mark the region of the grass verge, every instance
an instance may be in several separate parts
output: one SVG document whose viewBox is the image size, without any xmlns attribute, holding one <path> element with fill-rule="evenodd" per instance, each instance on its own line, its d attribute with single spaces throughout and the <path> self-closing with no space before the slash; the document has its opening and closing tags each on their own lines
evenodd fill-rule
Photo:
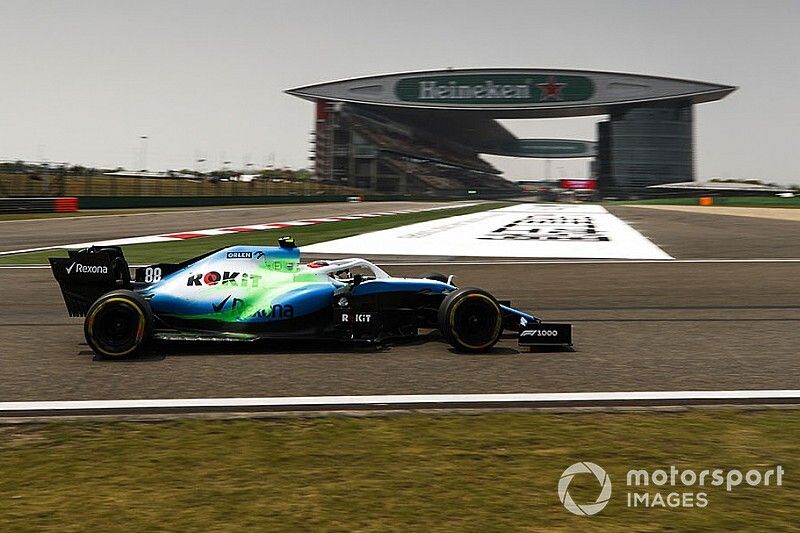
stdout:
<svg viewBox="0 0 800 533">
<path fill-rule="evenodd" d="M 620 530 L 793 530 L 797 525 L 800 410 L 718 411 L 692 410 L 678 413 L 591 413 L 583 414 L 495 413 L 475 415 L 419 414 L 363 418 L 336 417 L 226 421 L 192 420 L 155 423 L 58 423 L 0 427 L 0 530 L 17 531 L 51 528 L 62 531 L 225 530 L 453 531 Z M 785 472 L 782 486 L 738 486 L 728 493 L 724 487 L 637 487 L 638 493 L 706 492 L 708 504 L 705 508 L 628 508 L 626 474 L 629 469 L 667 469 L 672 465 L 682 469 L 769 469 L 781 464 Z M 556 488 L 563 469 L 578 461 L 594 461 L 607 471 L 614 487 L 608 507 L 593 517 L 572 516 L 560 505 Z M 576 503 L 593 502 L 600 490 L 593 476 L 578 475 L 569 487 Z"/>
<path fill-rule="evenodd" d="M 278 237 L 289 234 L 294 236 L 300 247 L 318 242 L 341 238 L 420 222 L 495 209 L 508 204 L 499 202 L 492 202 L 461 208 L 455 208 L 328 223 L 310 226 L 302 226 L 273 230 L 257 231 L 161 243 L 130 245 L 124 247 L 126 258 L 130 264 L 140 264 L 160 262 L 181 261 L 213 249 L 234 245 L 276 245 Z M 0 256 L 0 264 L 47 264 L 47 257 L 66 256 L 64 249 L 5 256 Z"/>
<path fill-rule="evenodd" d="M 789 198 L 773 197 L 714 197 L 714 206 L 743 207 L 770 207 L 793 208 L 800 208 L 800 196 Z M 695 197 L 691 198 L 659 198 L 636 200 L 605 202 L 610 205 L 692 205 L 694 206 L 699 205 L 699 199 Z"/>
</svg>

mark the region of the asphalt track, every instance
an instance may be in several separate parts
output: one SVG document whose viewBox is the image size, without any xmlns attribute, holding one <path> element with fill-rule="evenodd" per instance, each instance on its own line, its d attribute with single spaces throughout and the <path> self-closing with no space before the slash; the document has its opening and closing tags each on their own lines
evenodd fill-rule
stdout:
<svg viewBox="0 0 800 533">
<path fill-rule="evenodd" d="M 69 319 L 49 270 L 0 270 L 2 301 L 0 308 L 0 401 L 306 396 L 385 394 L 437 394 L 766 389 L 797 389 L 800 378 L 800 262 L 670 262 L 662 263 L 626 263 L 385 266 L 390 273 L 411 275 L 439 269 L 456 275 L 460 286 L 481 286 L 546 319 L 570 321 L 575 324 L 576 352 L 520 352 L 514 339 L 504 339 L 490 355 L 457 355 L 433 333 L 425 342 L 373 350 L 344 350 L 341 346 L 307 345 L 240 347 L 161 346 L 148 358 L 124 361 L 97 361 L 83 342 L 81 319 Z M 610 209 L 678 259 L 751 258 L 800 258 L 800 223 L 625 208 Z M 340 204 L 326 214 L 344 214 L 342 207 L 375 211 L 375 204 Z M 208 228 L 208 214 L 198 214 L 176 230 L 193 228 L 199 219 Z M 56 223 L 49 238 L 63 239 Z M 326 213 L 304 211 L 301 216 L 322 216 Z M 97 232 L 108 222 L 96 220 Z"/>
<path fill-rule="evenodd" d="M 200 229 L 275 222 L 305 218 L 323 218 L 328 216 L 345 215 L 407 209 L 420 209 L 448 204 L 440 202 L 382 202 L 378 203 L 331 203 L 280 205 L 216 208 L 208 207 L 179 210 L 156 210 L 148 212 L 124 212 L 117 215 L 109 215 L 0 221 L 0 251 L 27 249 L 65 244 L 125 238 L 146 235 L 187 231 Z"/>
</svg>

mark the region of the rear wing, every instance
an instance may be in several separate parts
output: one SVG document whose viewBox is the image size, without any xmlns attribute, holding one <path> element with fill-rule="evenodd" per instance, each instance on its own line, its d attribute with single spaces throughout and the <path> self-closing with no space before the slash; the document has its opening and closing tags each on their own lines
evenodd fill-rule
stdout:
<svg viewBox="0 0 800 533">
<path fill-rule="evenodd" d="M 120 247 L 94 247 L 78 250 L 68 250 L 69 258 L 49 258 L 51 269 L 55 278 L 59 284 L 69 316 L 85 316 L 93 303 L 102 295 L 117 289 L 130 289 L 132 285 L 129 268 Z"/>
</svg>

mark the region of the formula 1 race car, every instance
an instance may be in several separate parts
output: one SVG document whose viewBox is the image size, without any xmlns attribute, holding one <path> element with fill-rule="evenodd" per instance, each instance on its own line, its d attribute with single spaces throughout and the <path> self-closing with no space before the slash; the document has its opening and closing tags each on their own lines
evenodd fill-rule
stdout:
<svg viewBox="0 0 800 533">
<path fill-rule="evenodd" d="M 69 251 L 69 258 L 50 258 L 51 269 L 60 286 L 70 316 L 85 316 L 84 329 L 86 340 L 96 354 L 107 357 L 129 356 L 141 351 L 150 340 L 249 341 L 261 339 L 313 339 L 373 343 L 417 337 L 419 328 L 436 328 L 456 350 L 466 352 L 486 352 L 496 344 L 504 330 L 518 331 L 521 346 L 571 346 L 570 324 L 545 324 L 533 315 L 511 308 L 509 302 L 500 302 L 486 291 L 474 288 L 456 288 L 451 279 L 437 273 L 416 279 L 392 277 L 374 264 L 359 258 L 300 263 L 300 253 L 291 237 L 283 237 L 277 247 L 235 246 L 219 249 L 177 264 L 161 263 L 135 269 L 133 279 L 120 247 L 96 247 Z"/>
</svg>

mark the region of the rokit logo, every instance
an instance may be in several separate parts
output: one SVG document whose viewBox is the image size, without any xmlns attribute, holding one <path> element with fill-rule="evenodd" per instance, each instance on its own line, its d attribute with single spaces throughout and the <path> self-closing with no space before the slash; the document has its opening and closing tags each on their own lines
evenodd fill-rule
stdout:
<svg viewBox="0 0 800 533">
<path fill-rule="evenodd" d="M 372 314 L 362 313 L 341 313 L 341 323 L 371 323 L 372 318 Z"/>
<path fill-rule="evenodd" d="M 204 274 L 198 274 L 190 275 L 187 279 L 187 286 L 201 286 L 203 285 L 214 286 L 218 284 L 257 288 L 259 287 L 261 276 L 253 274 L 225 271 L 221 274 L 215 270 Z"/>
<path fill-rule="evenodd" d="M 88 274 L 108 274 L 108 267 L 103 265 L 83 265 L 79 263 L 75 262 L 66 269 L 67 274 L 77 273 Z"/>
</svg>

